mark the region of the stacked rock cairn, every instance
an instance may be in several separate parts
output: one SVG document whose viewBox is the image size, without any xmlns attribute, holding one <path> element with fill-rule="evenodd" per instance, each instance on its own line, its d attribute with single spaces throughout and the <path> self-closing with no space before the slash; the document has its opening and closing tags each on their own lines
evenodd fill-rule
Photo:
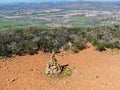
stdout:
<svg viewBox="0 0 120 90">
<path fill-rule="evenodd" d="M 60 74 L 62 70 L 62 67 L 58 64 L 57 59 L 56 61 L 54 54 L 55 56 L 55 52 L 53 52 L 51 56 L 51 59 L 49 60 L 45 69 L 45 73 L 48 75 L 53 76 L 58 76 L 58 74 Z"/>
</svg>

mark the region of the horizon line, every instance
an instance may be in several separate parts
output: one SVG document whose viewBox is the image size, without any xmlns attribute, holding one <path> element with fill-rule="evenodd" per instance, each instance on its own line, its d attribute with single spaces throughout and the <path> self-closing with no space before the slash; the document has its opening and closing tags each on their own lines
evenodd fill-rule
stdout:
<svg viewBox="0 0 120 90">
<path fill-rule="evenodd" d="M 13 2 L 0 2 L 0 4 L 15 4 L 19 3 L 17 4 L 22 3 L 29 3 L 27 4 L 32 3 L 46 3 L 53 2 L 51 3 L 62 2 L 120 2 L 120 1 L 94 1 L 90 0 L 92 1 L 86 1 L 88 0 L 82 1 L 77 0 L 75 1 L 36 1 L 38 2 L 32 1 L 28 2 L 24 1 L 20 2 L 19 1 Z"/>
</svg>

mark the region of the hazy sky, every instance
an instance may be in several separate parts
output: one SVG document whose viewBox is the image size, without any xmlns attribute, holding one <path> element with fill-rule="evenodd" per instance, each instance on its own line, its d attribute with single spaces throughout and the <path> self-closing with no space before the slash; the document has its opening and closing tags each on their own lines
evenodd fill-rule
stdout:
<svg viewBox="0 0 120 90">
<path fill-rule="evenodd" d="M 120 1 L 120 0 L 0 0 L 0 3 L 6 3 L 19 2 L 45 2 L 54 1 L 52 2 L 59 1 Z"/>
</svg>

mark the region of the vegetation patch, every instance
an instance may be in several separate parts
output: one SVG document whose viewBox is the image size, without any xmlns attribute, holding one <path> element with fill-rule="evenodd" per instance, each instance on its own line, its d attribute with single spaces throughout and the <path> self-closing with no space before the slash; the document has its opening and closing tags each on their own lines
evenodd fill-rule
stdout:
<svg viewBox="0 0 120 90">
<path fill-rule="evenodd" d="M 73 18 L 69 19 L 69 21 L 67 22 L 74 23 L 74 22 L 81 23 L 85 23 L 90 19 L 86 17 L 81 17 L 79 18 Z"/>
<path fill-rule="evenodd" d="M 71 69 L 68 67 L 63 67 L 63 70 L 62 71 L 58 76 L 62 78 L 64 77 L 68 77 L 72 75 L 72 69 Z"/>
<path fill-rule="evenodd" d="M 54 51 L 55 52 L 59 52 L 61 48 L 62 49 L 67 50 L 71 50 L 76 53 L 77 53 L 81 50 L 86 48 L 86 43 L 88 42 L 93 43 L 93 45 L 97 47 L 97 50 L 102 51 L 106 50 L 106 48 L 110 48 L 113 49 L 115 48 L 120 49 L 120 26 L 118 25 L 115 25 L 111 26 L 105 26 L 82 28 L 70 28 L 62 27 L 56 28 L 44 27 L 46 28 L 40 27 L 30 27 L 13 29 L 7 30 L 3 33 L 0 33 L 0 56 L 5 57 L 10 57 L 13 55 L 24 55 L 28 54 L 33 55 L 38 53 L 38 51 L 50 52 Z"/>
<path fill-rule="evenodd" d="M 102 43 L 96 40 L 94 40 L 92 44 L 97 47 L 97 50 L 101 51 L 105 51 L 108 47 L 110 49 L 114 49 L 115 48 L 116 49 L 120 49 L 120 42 L 118 41 L 117 41 L 113 43 L 107 43 L 109 42 Z"/>
</svg>

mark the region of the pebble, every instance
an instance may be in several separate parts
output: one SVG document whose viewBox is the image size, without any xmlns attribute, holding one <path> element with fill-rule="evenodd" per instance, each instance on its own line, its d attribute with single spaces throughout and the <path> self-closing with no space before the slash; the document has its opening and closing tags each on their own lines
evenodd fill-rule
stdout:
<svg viewBox="0 0 120 90">
<path fill-rule="evenodd" d="M 35 71 L 32 69 L 30 69 L 30 71 Z"/>
<path fill-rule="evenodd" d="M 96 76 L 96 78 L 99 78 L 99 76 Z"/>
<path fill-rule="evenodd" d="M 14 77 L 12 80 L 11 78 L 11 83 L 15 82 L 16 80 Z"/>
</svg>

